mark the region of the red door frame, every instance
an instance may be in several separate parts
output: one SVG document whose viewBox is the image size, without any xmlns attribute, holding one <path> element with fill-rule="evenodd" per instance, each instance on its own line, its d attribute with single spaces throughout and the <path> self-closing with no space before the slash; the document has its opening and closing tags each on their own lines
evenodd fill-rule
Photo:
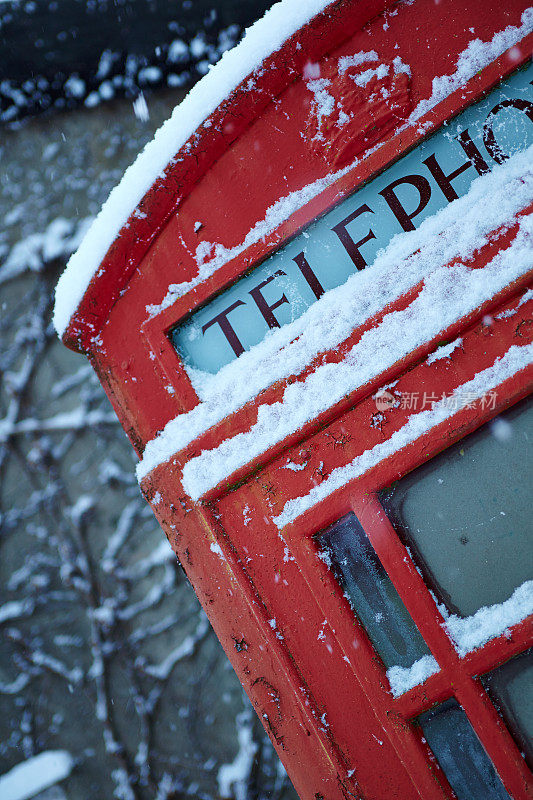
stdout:
<svg viewBox="0 0 533 800">
<path fill-rule="evenodd" d="M 402 723 L 402 734 L 394 738 L 401 758 L 407 759 L 425 798 L 443 797 L 430 775 L 434 771 L 448 798 L 455 796 L 434 761 L 419 728 L 409 724 L 416 716 L 454 695 L 465 711 L 510 795 L 517 800 L 525 800 L 533 794 L 532 775 L 511 735 L 477 677 L 495 668 L 533 645 L 533 615 L 464 657 L 460 657 L 445 629 L 445 620 L 415 563 L 387 517 L 377 497 L 378 492 L 437 454 L 528 394 L 533 387 L 533 369 L 529 368 L 504 381 L 497 389 L 497 400 L 489 412 L 477 401 L 434 428 L 399 453 L 389 456 L 368 472 L 314 506 L 281 531 L 346 656 L 352 654 L 353 624 L 358 625 L 363 654 L 358 649 L 357 674 L 365 672 L 370 700 L 380 711 L 383 727 L 394 735 L 398 731 L 390 722 L 391 715 Z M 334 576 L 319 555 L 314 536 L 351 510 L 356 514 L 379 558 L 440 667 L 440 671 L 418 686 L 395 699 L 391 697 L 384 668 L 364 629 L 353 620 L 353 612 Z M 482 321 L 463 336 L 462 358 L 469 360 L 474 372 L 486 367 L 488 352 L 494 354 L 516 337 L 517 318 L 510 317 L 492 321 L 490 337 L 479 334 L 487 325 Z M 362 431 L 375 405 L 370 395 L 354 411 L 350 420 L 343 419 L 343 428 L 349 431 Z M 395 377 L 399 381 L 394 389 L 401 394 L 406 383 L 411 386 L 424 385 L 419 375 L 430 370 L 423 360 L 419 365 Z M 434 369 L 437 394 L 449 396 L 455 387 L 452 373 L 445 363 Z M 533 313 L 532 300 L 522 306 L 521 321 Z M 517 305 L 517 297 L 503 305 L 502 310 L 511 310 Z M 479 351 L 480 339 L 485 351 Z"/>
<path fill-rule="evenodd" d="M 328 622 L 329 637 L 339 654 L 337 662 L 349 660 L 353 682 L 361 687 L 381 727 L 424 800 L 451 800 L 455 796 L 417 728 L 410 722 L 424 711 L 454 695 L 463 706 L 507 790 L 515 800 L 525 800 L 533 795 L 533 780 L 518 748 L 477 678 L 533 645 L 533 620 L 532 616 L 460 659 L 443 627 L 444 621 L 433 598 L 409 554 L 386 517 L 375 495 L 378 491 L 479 427 L 499 412 L 526 396 L 533 387 L 533 367 L 519 371 L 496 388 L 497 396 L 493 409 L 477 402 L 457 412 L 400 451 L 315 505 L 279 532 L 322 615 Z M 330 570 L 320 558 L 314 536 L 351 510 L 356 513 L 391 579 L 439 663 L 441 671 L 396 699 L 392 696 L 383 665 Z M 526 277 L 503 292 L 492 306 L 491 320 L 483 309 L 444 332 L 441 341 L 461 335 L 463 345 L 449 358 L 426 364 L 426 350 L 396 366 L 395 371 L 381 376 L 381 384 L 397 380 L 394 391 L 399 393 L 429 386 L 438 396 L 447 395 L 500 358 L 511 346 L 524 344 L 526 324 L 533 314 L 533 301 L 522 302 L 528 285 Z M 354 727 L 352 744 L 341 750 L 318 723 L 320 703 L 310 695 L 302 699 L 302 683 L 298 676 L 298 652 L 287 650 L 268 629 L 270 597 L 262 596 L 244 565 L 245 559 L 226 509 L 238 503 L 238 491 L 246 498 L 254 498 L 253 475 L 239 485 L 220 485 L 200 501 L 198 511 L 223 557 L 233 581 L 225 600 L 230 616 L 237 583 L 254 615 L 254 626 L 272 636 L 269 643 L 272 658 L 280 659 L 275 674 L 284 678 L 286 688 L 297 700 L 328 764 L 342 775 L 342 766 L 359 747 L 362 732 Z M 374 393 L 379 386 L 367 387 L 365 393 L 355 393 L 350 407 L 312 435 L 303 435 L 278 457 L 262 464 L 261 481 L 275 493 L 276 487 L 283 487 L 287 498 L 309 492 L 309 472 L 329 472 L 383 440 L 381 431 L 368 423 L 376 409 Z M 196 586 L 215 585 L 220 593 L 223 573 L 213 574 L 213 565 L 198 562 L 192 547 L 203 545 L 194 526 L 192 536 L 185 534 L 197 514 L 193 508 L 175 509 L 173 503 L 180 494 L 180 454 L 145 478 L 141 486 L 149 499 L 159 490 L 164 497 L 154 508 L 175 548 Z M 247 677 L 256 665 L 252 630 L 239 619 L 211 618 L 246 688 L 254 698 L 254 684 L 248 685 Z M 286 459 L 298 463 L 302 449 L 313 452 L 310 470 L 291 473 L 291 486 L 287 488 Z M 392 408 L 384 426 L 387 437 L 404 424 L 411 411 Z M 244 633 L 251 650 L 250 661 L 239 660 L 229 645 Z M 342 432 L 355 434 L 347 449 L 331 447 L 331 442 L 342 437 Z M 352 660 L 354 631 L 358 645 L 356 662 Z M 172 530 L 171 520 L 182 526 L 178 538 Z M 276 538 L 278 534 L 265 525 L 265 537 Z M 254 700 L 261 717 L 267 717 L 260 701 Z M 325 776 L 324 761 L 317 760 L 318 770 Z M 285 748 L 273 737 L 282 758 Z M 334 670 L 329 679 L 335 683 L 339 674 Z M 214 600 L 208 593 L 206 609 Z M 204 553 L 210 549 L 208 537 Z M 364 785 L 353 788 L 364 792 Z"/>
<path fill-rule="evenodd" d="M 475 677 L 525 649 L 531 641 L 531 619 L 513 627 L 510 639 L 501 635 L 461 660 L 442 627 L 443 619 L 409 555 L 380 508 L 376 492 L 461 437 L 531 390 L 531 372 L 524 370 L 498 387 L 498 402 L 493 412 L 475 406 L 465 409 L 319 504 L 281 531 L 309 591 L 329 622 L 335 646 L 349 660 L 354 684 L 361 686 L 376 717 L 424 800 L 451 800 L 453 793 L 410 719 L 453 694 L 476 720 L 474 726 L 510 793 L 518 800 L 531 796 L 528 772 L 513 740 Z M 380 441 L 380 430 L 367 424 L 375 406 L 371 394 L 392 379 L 420 386 L 430 373 L 440 391 L 449 394 L 458 378 L 454 366 L 460 362 L 462 371 L 483 369 L 514 342 L 513 316 L 495 320 L 493 326 L 484 325 L 482 316 L 514 307 L 530 276 L 526 276 L 453 325 L 291 436 L 266 451 L 193 504 L 184 496 L 180 470 L 194 452 L 214 448 L 229 435 L 248 429 L 256 421 L 258 404 L 278 401 L 287 383 L 304 378 L 324 359 L 338 362 L 366 328 L 379 324 L 380 316 L 365 323 L 334 351 L 319 355 L 302 373 L 270 387 L 236 413 L 210 429 L 143 479 L 144 491 L 189 575 L 238 673 L 260 713 L 282 758 L 285 746 L 291 754 L 288 763 L 308 793 L 318 785 L 328 798 L 365 793 L 365 786 L 338 786 L 349 752 L 335 745 L 334 734 L 325 732 L 312 697 L 302 696 L 295 653 L 281 643 L 269 626 L 265 598 L 247 577 L 230 524 L 221 510 L 240 490 L 252 496 L 252 478 L 259 472 L 294 496 L 305 490 L 306 471 L 295 473 L 289 484 L 281 466 L 288 456 L 296 460 L 300 446 L 315 442 L 317 459 L 327 452 L 326 470 L 343 464 L 349 451 L 326 447 L 340 426 L 358 433 L 355 438 L 370 447 Z M 134 270 L 146 266 L 142 259 L 176 209 L 176 193 L 166 192 L 164 182 L 179 184 L 180 160 L 169 166 L 165 178 L 154 185 L 139 208 L 151 211 L 133 217 L 107 255 L 64 336 L 72 346 L 88 350 L 104 380 L 113 381 L 112 395 L 125 428 L 149 414 L 148 405 L 160 389 L 161 373 L 174 390 L 175 413 L 193 408 L 199 400 L 168 338 L 169 328 L 279 247 L 281 243 L 406 152 L 520 66 L 507 52 L 414 124 L 396 132 L 390 140 L 273 231 L 160 314 L 144 319 L 142 349 L 155 356 L 160 373 L 151 370 L 139 407 L 119 399 L 120 386 L 128 369 L 111 346 L 116 324 L 128 327 L 119 298 Z M 384 669 L 363 629 L 356 621 L 332 574 L 318 557 L 313 535 L 352 509 L 357 514 L 388 573 L 439 662 L 441 671 L 399 698 L 392 698 Z M 256 675 L 258 668 L 274 682 L 277 676 L 292 717 L 278 737 L 264 709 L 270 701 Z M 208 168 L 230 145 L 217 141 L 203 151 L 204 139 L 198 139 L 203 161 L 198 167 L 194 147 L 188 157 L 183 196 L 192 191 Z M 466 344 L 454 355 L 450 371 L 444 360 L 427 367 L 423 360 L 442 341 L 461 335 Z M 516 226 L 478 252 L 472 268 L 479 267 L 514 238 Z M 234 139 L 263 111 L 270 95 L 252 98 Z M 244 109 L 250 99 L 244 94 L 216 112 L 219 122 L 229 110 Z M 361 23 L 364 3 L 341 2 L 335 6 L 339 15 L 347 8 Z M 351 663 L 349 645 L 356 629 L 360 648 L 357 664 Z M 532 34 L 519 43 L 523 64 L 533 49 Z M 407 305 L 421 288 L 416 286 L 391 308 Z M 244 630 L 250 651 L 248 662 L 236 634 Z M 343 38 L 338 16 L 329 49 Z M 265 537 L 278 536 L 270 519 L 265 522 Z M 354 730 L 351 743 L 355 752 L 362 734 Z M 377 11 L 393 4 L 377 1 L 371 5 Z M 202 136 L 215 136 L 218 126 L 213 124 Z M 134 278 L 124 297 L 135 294 Z M 392 430 L 393 420 L 388 419 L 385 436 Z M 313 45 L 321 57 L 327 48 Z M 216 563 L 220 549 L 226 563 Z M 143 436 L 138 437 L 138 450 L 142 452 Z M 143 296 L 133 300 L 144 308 Z M 276 84 L 272 97 L 284 88 Z M 159 280 L 168 281 L 165 269 Z"/>
<path fill-rule="evenodd" d="M 443 449 L 443 439 L 451 444 L 529 392 L 533 385 L 531 374 L 522 372 L 499 387 L 496 408 L 489 414 L 477 405 L 459 412 L 408 448 L 405 454 L 392 456 L 359 481 L 332 495 L 282 531 L 311 591 L 328 620 L 345 655 L 349 652 L 348 637 L 353 637 L 354 616 L 332 574 L 318 557 L 313 536 L 352 509 L 356 513 L 384 566 L 440 666 L 440 671 L 402 696 L 393 699 L 381 661 L 360 625 L 359 638 L 364 669 L 359 661 L 353 677 L 360 682 L 403 763 L 407 766 L 424 800 L 451 800 L 455 795 L 424 741 L 420 729 L 410 723 L 416 716 L 454 695 L 466 712 L 511 797 L 522 800 L 533 796 L 532 776 L 508 730 L 476 676 L 489 671 L 533 644 L 533 621 L 532 617 L 513 627 L 510 637 L 501 635 L 461 659 L 443 627 L 444 622 L 427 587 L 378 502 L 376 492 Z M 361 182 L 361 173 L 354 170 L 281 225 L 272 235 L 217 271 L 214 275 L 160 313 L 147 319 L 142 330 L 146 347 L 153 352 L 186 412 L 199 401 L 185 370 L 167 335 L 174 325 L 279 247 L 280 243 L 352 191 Z M 260 468 L 270 475 L 278 457 L 312 436 L 316 428 L 340 419 L 355 406 L 367 415 L 372 393 L 381 384 L 408 374 L 413 381 L 426 368 L 420 360 L 438 344 L 435 338 L 377 379 L 375 385 L 362 387 L 312 423 L 257 458 L 201 498 L 214 530 L 221 527 L 218 503 L 235 484 L 246 480 Z M 507 74 L 515 70 L 504 55 L 476 76 L 454 96 L 420 121 L 432 121 L 431 133 L 454 114 L 477 100 Z M 446 341 L 462 334 L 470 326 L 483 327 L 482 317 L 510 307 L 532 278 L 528 274 L 438 336 Z M 197 438 L 193 444 L 195 452 L 215 447 L 229 434 L 225 420 Z M 391 161 L 392 152 L 399 158 L 397 136 L 364 165 L 365 178 Z M 514 238 L 516 227 L 497 236 L 476 258 L 478 268 Z M 257 398 L 232 416 L 232 433 L 247 429 L 256 417 Z M 347 349 L 375 319 L 351 334 L 335 353 L 325 353 L 327 360 L 340 360 Z M 425 138 L 412 129 L 401 135 L 401 155 Z M 262 393 L 261 402 L 270 403 L 279 398 L 282 390 L 278 384 Z M 484 368 L 475 347 L 462 349 L 475 368 Z M 453 386 L 444 373 L 440 377 L 439 392 L 449 393 Z M 498 331 L 512 332 L 513 319 L 497 322 Z M 533 34 L 522 41 L 522 52 L 529 52 L 533 44 Z M 173 463 L 185 463 L 191 455 L 187 452 L 177 453 Z M 322 353 L 297 380 L 306 376 L 323 357 Z M 226 533 L 222 522 L 221 536 L 231 542 L 231 533 Z M 409 295 L 415 296 L 420 287 L 416 286 Z M 357 428 L 355 420 L 345 424 Z"/>
</svg>

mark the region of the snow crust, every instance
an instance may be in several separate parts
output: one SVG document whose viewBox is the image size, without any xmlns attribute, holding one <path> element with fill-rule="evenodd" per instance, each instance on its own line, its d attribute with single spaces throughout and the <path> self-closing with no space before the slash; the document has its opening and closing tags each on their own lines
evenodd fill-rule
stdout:
<svg viewBox="0 0 533 800">
<path fill-rule="evenodd" d="M 253 87 L 253 73 L 259 69 L 262 61 L 282 46 L 286 40 L 327 6 L 331 0 L 309 0 L 305 3 L 295 0 L 281 0 L 248 30 L 240 43 L 226 53 L 193 88 L 128 169 L 119 184 L 115 187 L 85 236 L 77 251 L 70 259 L 57 285 L 54 315 L 54 325 L 59 335 L 63 335 L 92 278 L 96 273 L 107 251 L 145 194 L 197 129 L 208 122 L 208 118 L 228 95 L 248 76 Z M 490 42 L 472 41 L 459 56 L 455 72 L 451 75 L 437 77 L 433 81 L 431 97 L 420 102 L 408 122 L 415 121 L 502 53 L 533 30 L 533 6 L 524 11 L 520 26 L 510 26 L 496 34 Z M 215 244 L 215 258 L 201 266 L 198 280 L 202 280 L 236 255 Z M 274 217 L 280 223 L 294 212 L 298 193 L 289 202 L 283 197 L 274 213 L 270 213 L 270 231 Z M 302 187 L 301 205 L 346 171 L 352 168 L 353 164 L 334 176 L 329 176 L 316 183 L 308 198 L 309 187 Z M 265 235 L 265 224 L 256 226 L 256 238 L 247 236 L 248 245 Z"/>
<path fill-rule="evenodd" d="M 525 582 L 515 590 L 511 597 L 502 603 L 483 607 L 470 617 L 462 618 L 456 615 L 450 615 L 445 607 L 440 605 L 439 610 L 445 619 L 445 627 L 448 633 L 454 641 L 459 655 L 463 657 L 468 653 L 482 646 L 491 639 L 505 633 L 508 628 L 521 622 L 533 613 L 533 580 Z"/>
<path fill-rule="evenodd" d="M 471 41 L 467 47 L 459 56 L 455 72 L 451 74 L 434 78 L 432 84 L 432 95 L 427 99 L 420 102 L 410 116 L 410 122 L 415 122 L 440 102 L 463 85 L 482 69 L 488 65 L 517 42 L 533 31 L 533 7 L 529 7 L 522 14 L 520 26 L 509 26 L 503 30 L 496 33 L 490 42 L 484 42 L 479 39 Z M 522 53 L 516 53 L 516 61 L 520 59 Z"/>
<path fill-rule="evenodd" d="M 249 247 L 271 233 L 303 205 L 344 175 L 351 171 L 358 162 L 358 157 L 353 163 L 281 198 L 268 208 L 263 220 L 258 221 L 239 245 L 229 248 L 218 242 L 201 242 L 196 255 L 198 274 L 190 281 L 171 285 L 161 304 L 147 307 L 148 313 L 155 314 L 169 306 L 179 297 L 191 290 L 225 264 L 242 254 Z M 452 74 L 433 78 L 431 97 L 420 102 L 409 118 L 408 125 L 413 123 L 465 83 L 498 56 L 533 30 L 533 6 L 523 12 L 520 27 L 509 26 L 496 34 L 490 42 L 483 42 L 479 39 L 473 40 L 459 56 L 456 71 Z M 313 93 L 315 110 L 319 119 L 331 112 L 334 100 L 327 90 L 328 80 L 320 79 L 319 69 L 312 70 L 319 65 L 310 65 L 306 77 L 319 79 L 308 81 L 307 86 Z M 377 60 L 379 55 L 373 50 L 339 58 L 338 66 L 340 75 L 350 67 Z M 395 74 L 402 72 L 410 75 L 411 71 L 399 55 L 392 60 Z M 366 153 L 365 158 L 383 145 L 379 144 Z"/>
<path fill-rule="evenodd" d="M 459 409 L 475 400 L 481 398 L 504 381 L 533 362 L 533 344 L 521 346 L 514 345 L 500 358 L 496 359 L 493 365 L 480 372 L 472 379 L 456 388 L 450 396 L 443 398 L 428 409 L 410 416 L 407 422 L 388 439 L 365 451 L 346 465 L 333 470 L 323 482 L 312 489 L 308 494 L 291 500 L 286 503 L 280 515 L 273 518 L 274 524 L 281 530 L 310 508 L 349 482 L 361 476 L 384 459 L 405 447 L 435 426 L 456 414 Z"/>
<path fill-rule="evenodd" d="M 446 358 L 450 358 L 454 351 L 462 346 L 462 338 L 458 338 L 447 345 L 442 346 L 429 355 L 425 362 L 430 365 L 436 361 L 441 360 Z"/>
<path fill-rule="evenodd" d="M 332 0 L 280 0 L 264 16 L 248 29 L 242 41 L 235 47 L 224 54 L 220 60 L 191 90 L 184 101 L 178 106 L 126 172 L 120 182 L 112 191 L 78 250 L 71 258 L 57 286 L 54 316 L 54 324 L 59 336 L 63 334 L 88 285 L 118 233 L 143 197 L 185 143 L 242 81 L 261 65 L 262 61 L 282 46 L 285 41 L 326 7 Z"/>
<path fill-rule="evenodd" d="M 510 282 L 533 267 L 533 219 L 529 218 L 522 223 L 520 232 L 511 246 L 499 254 L 484 269 L 472 270 L 462 264 L 439 268 L 426 278 L 422 292 L 405 310 L 387 313 L 379 325 L 367 331 L 342 362 L 321 365 L 303 381 L 289 385 L 278 403 L 259 405 L 257 421 L 250 430 L 223 441 L 218 447 L 203 452 L 185 465 L 183 472 L 183 486 L 192 499 L 197 499 L 239 468 L 316 417 L 357 387 L 363 385 L 420 345 L 475 308 Z"/>
<path fill-rule="evenodd" d="M 196 261 L 198 265 L 198 274 L 189 281 L 170 285 L 168 291 L 160 304 L 147 305 L 146 310 L 152 317 L 174 303 L 176 299 L 188 292 L 208 278 L 221 267 L 243 253 L 251 246 L 268 236 L 294 213 L 352 169 L 353 163 L 335 172 L 327 175 L 311 183 L 280 198 L 268 208 L 264 218 L 256 223 L 248 232 L 242 242 L 233 247 L 228 248 L 219 243 L 201 242 L 196 251 Z"/>
<path fill-rule="evenodd" d="M 450 614 L 443 604 L 439 604 L 439 610 L 445 620 L 444 627 L 454 643 L 457 651 L 461 657 L 484 645 L 490 640 L 505 633 L 511 627 L 520 623 L 533 613 L 533 579 L 524 583 L 504 602 L 481 608 L 474 614 L 465 618 Z M 439 671 L 439 665 L 433 656 L 425 655 L 410 667 L 393 666 L 386 671 L 393 696 L 397 697 L 414 687 L 423 683 L 429 677 Z"/>
<path fill-rule="evenodd" d="M 170 421 L 159 435 L 148 443 L 136 471 L 139 480 L 210 427 L 238 409 L 272 383 L 302 371 L 318 353 L 336 346 L 347 338 L 352 330 L 423 279 L 426 283 L 420 297 L 405 311 L 387 315 L 379 327 L 366 333 L 341 364 L 322 365 L 303 382 L 287 387 L 280 403 L 260 407 L 258 422 L 247 439 L 235 437 L 232 445 L 226 445 L 225 466 L 216 473 L 225 477 L 227 468 L 245 463 L 256 453 L 293 431 L 341 398 L 344 394 L 374 377 L 412 349 L 438 333 L 459 316 L 468 312 L 531 266 L 530 223 L 522 219 L 520 231 L 511 248 L 498 255 L 491 264 L 479 271 L 469 271 L 462 263 L 450 268 L 441 266 L 460 256 L 465 260 L 486 243 L 494 230 L 513 223 L 517 213 L 533 200 L 533 147 L 473 182 L 468 193 L 423 222 L 417 231 L 398 234 L 365 270 L 351 276 L 345 284 L 326 293 L 297 320 L 275 331 L 263 341 L 220 370 L 213 380 L 194 383 L 202 402 L 189 412 Z M 207 473 L 222 453 L 201 456 Z M 239 449 L 243 452 L 240 461 L 235 454 Z M 189 484 L 194 494 L 200 489 Z"/>
<path fill-rule="evenodd" d="M 27 800 L 42 791 L 54 785 L 68 776 L 72 771 L 74 763 L 70 754 L 64 750 L 49 750 L 41 753 L 15 766 L 7 773 L 0 777 L 0 799 L 5 800 Z"/>
<path fill-rule="evenodd" d="M 398 697 L 413 688 L 414 686 L 422 684 L 426 679 L 440 670 L 438 663 L 432 655 L 425 655 L 418 660 L 410 667 L 394 666 L 389 668 L 386 673 L 388 678 L 393 696 Z"/>
</svg>

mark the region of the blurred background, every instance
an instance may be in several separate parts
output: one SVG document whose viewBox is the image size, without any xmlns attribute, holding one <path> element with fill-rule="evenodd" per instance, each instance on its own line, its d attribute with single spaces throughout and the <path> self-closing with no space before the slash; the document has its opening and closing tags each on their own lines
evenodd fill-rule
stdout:
<svg viewBox="0 0 533 800">
<path fill-rule="evenodd" d="M 139 492 L 134 474 L 134 453 L 86 359 L 67 350 L 57 339 L 51 323 L 54 283 L 112 186 L 189 89 L 271 3 L 266 0 L 0 0 L 0 777 L 41 753 L 59 750 L 65 754 L 68 776 L 39 794 L 23 794 L 45 800 L 215 798 L 296 800 L 293 790 L 168 544 Z"/>
</svg>

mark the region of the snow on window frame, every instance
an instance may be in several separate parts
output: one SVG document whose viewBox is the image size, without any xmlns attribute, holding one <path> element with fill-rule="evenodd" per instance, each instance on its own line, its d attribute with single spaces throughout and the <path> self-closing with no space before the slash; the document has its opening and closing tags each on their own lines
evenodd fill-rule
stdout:
<svg viewBox="0 0 533 800">
<path fill-rule="evenodd" d="M 103 259 L 122 229 L 134 217 L 140 203 L 180 150 L 208 120 L 210 116 L 246 78 L 256 74 L 264 60 L 281 47 L 292 35 L 333 4 L 328 0 L 308 0 L 304 5 L 297 0 L 281 0 L 248 30 L 239 44 L 225 53 L 220 60 L 193 88 L 140 154 L 113 190 L 70 260 L 57 285 L 53 320 L 58 336 L 63 336 L 91 281 L 98 274 Z M 412 124 L 508 49 L 533 31 L 533 6 L 523 11 L 520 26 L 510 26 L 496 33 L 489 43 L 474 39 L 459 56 L 455 73 L 434 78 L 431 97 L 421 101 L 410 117 Z"/>
</svg>

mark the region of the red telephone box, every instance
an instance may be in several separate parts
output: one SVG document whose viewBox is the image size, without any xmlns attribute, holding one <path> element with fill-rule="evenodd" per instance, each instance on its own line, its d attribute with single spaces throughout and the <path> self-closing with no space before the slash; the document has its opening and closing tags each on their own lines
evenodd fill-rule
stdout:
<svg viewBox="0 0 533 800">
<path fill-rule="evenodd" d="M 57 287 L 56 323 L 67 345 L 87 354 L 138 454 L 141 487 L 186 572 L 302 799 L 524 800 L 532 796 L 531 692 L 533 592 L 530 529 L 530 429 L 532 269 L 533 12 L 521 2 L 342 0 L 327 5 L 317 0 L 309 11 L 287 1 L 275 7 L 191 93 L 113 194 Z"/>
</svg>

